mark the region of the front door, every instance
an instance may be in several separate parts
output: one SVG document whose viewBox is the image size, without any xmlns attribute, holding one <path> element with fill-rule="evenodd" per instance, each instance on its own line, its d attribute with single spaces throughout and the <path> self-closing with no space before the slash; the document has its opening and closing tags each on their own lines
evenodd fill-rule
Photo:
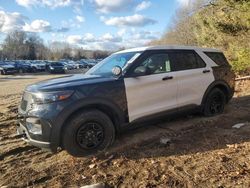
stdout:
<svg viewBox="0 0 250 188">
<path fill-rule="evenodd" d="M 150 53 L 143 58 L 141 62 L 131 70 L 132 74 L 124 79 L 125 83 L 127 100 L 129 120 L 130 122 L 147 116 L 152 115 L 172 109 L 177 108 L 177 85 L 176 73 L 171 71 L 171 65 L 169 53 L 160 51 L 162 52 L 156 52 Z"/>
</svg>

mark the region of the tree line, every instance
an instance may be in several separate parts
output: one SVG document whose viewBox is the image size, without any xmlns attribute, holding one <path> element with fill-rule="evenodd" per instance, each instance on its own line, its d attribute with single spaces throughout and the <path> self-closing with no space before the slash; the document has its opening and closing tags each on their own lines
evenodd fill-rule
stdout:
<svg viewBox="0 0 250 188">
<path fill-rule="evenodd" d="M 79 47 L 71 47 L 68 43 L 64 42 L 53 42 L 47 45 L 45 45 L 43 40 L 36 34 L 32 33 L 28 33 L 21 31 L 15 31 L 8 33 L 3 42 L 0 48 L 0 60 L 51 60 L 70 59 L 74 60 L 85 59 L 85 58 L 90 59 L 96 59 L 103 58 L 107 57 L 110 53 L 109 51 L 92 50 L 85 50 Z"/>
<path fill-rule="evenodd" d="M 223 50 L 229 61 L 236 73 L 241 74 L 250 74 L 250 1 L 248 0 L 198 0 L 196 3 L 189 6 L 178 9 L 170 27 L 160 39 L 152 42 L 151 44 L 164 45 L 168 44 L 177 45 L 192 45 L 205 47 L 216 48 Z"/>
</svg>

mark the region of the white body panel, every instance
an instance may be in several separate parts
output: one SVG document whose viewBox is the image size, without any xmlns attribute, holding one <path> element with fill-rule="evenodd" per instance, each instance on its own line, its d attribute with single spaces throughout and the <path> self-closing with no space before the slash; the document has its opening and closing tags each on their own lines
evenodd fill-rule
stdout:
<svg viewBox="0 0 250 188">
<path fill-rule="evenodd" d="M 130 122 L 141 117 L 154 114 L 160 112 L 171 109 L 177 108 L 177 89 L 178 85 L 177 83 L 177 79 L 175 79 L 175 72 L 170 73 L 154 74 L 155 75 L 142 76 L 134 78 L 124 78 L 125 83 L 126 93 L 128 104 L 128 108 L 129 120 Z M 173 76 L 173 79 L 163 81 L 162 78 L 167 76 Z"/>
<path fill-rule="evenodd" d="M 136 119 L 146 116 L 172 109 L 189 105 L 201 105 L 202 99 L 206 91 L 209 86 L 215 79 L 213 73 L 212 67 L 217 66 L 214 62 L 203 53 L 203 50 L 207 51 L 216 52 L 221 52 L 215 49 L 193 47 L 183 46 L 184 47 L 176 46 L 157 46 L 155 47 L 148 47 L 138 48 L 116 52 L 119 53 L 137 51 L 164 49 L 183 49 L 194 50 L 203 60 L 206 64 L 207 67 L 166 73 L 158 74 L 154 74 L 146 76 L 142 76 L 135 78 L 126 78 L 124 79 L 126 91 L 128 110 L 129 120 L 130 122 Z M 173 79 L 162 81 L 162 78 L 166 76 L 173 76 Z M 204 70 L 210 70 L 210 72 L 203 73 Z"/>
<path fill-rule="evenodd" d="M 207 68 L 194 69 L 181 71 L 176 72 L 176 76 L 178 81 L 178 85 L 177 102 L 179 107 L 183 107 L 183 106 L 195 104 L 196 105 L 201 105 L 202 99 L 204 95 L 205 92 L 210 84 L 214 81 L 214 77 L 212 71 L 212 69 L 207 67 Z M 207 73 L 203 73 L 203 69 L 204 70 L 209 70 L 211 71 Z"/>
</svg>

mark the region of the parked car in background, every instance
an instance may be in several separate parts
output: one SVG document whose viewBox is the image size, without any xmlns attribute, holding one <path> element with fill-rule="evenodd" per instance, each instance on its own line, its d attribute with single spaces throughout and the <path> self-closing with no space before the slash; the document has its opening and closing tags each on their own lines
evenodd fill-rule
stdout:
<svg viewBox="0 0 250 188">
<path fill-rule="evenodd" d="M 15 66 L 10 63 L 2 62 L 0 62 L 0 74 L 3 75 L 8 74 L 12 74 L 17 73 L 17 68 L 16 70 Z"/>
<path fill-rule="evenodd" d="M 98 63 L 102 61 L 104 59 L 96 59 L 97 64 Z"/>
<path fill-rule="evenodd" d="M 98 62 L 96 60 L 92 59 L 88 59 L 86 60 L 87 62 L 87 68 L 91 68 L 97 64 Z"/>
<path fill-rule="evenodd" d="M 67 69 L 67 65 L 66 67 L 65 64 L 61 62 L 49 62 L 51 63 L 47 63 L 47 67 L 46 70 L 51 73 L 65 73 Z"/>
<path fill-rule="evenodd" d="M 82 59 L 76 62 L 77 66 L 78 69 L 87 68 L 87 62 L 84 60 Z"/>
<path fill-rule="evenodd" d="M 69 63 L 67 64 L 73 67 L 73 69 L 77 69 L 78 67 L 77 63 L 73 61 L 66 62 Z"/>
<path fill-rule="evenodd" d="M 64 65 L 67 69 L 68 70 L 73 70 L 74 68 L 75 67 L 71 64 L 67 62 L 61 62 L 63 65 L 64 63 Z"/>
<path fill-rule="evenodd" d="M 33 71 L 33 70 L 30 63 L 29 63 L 25 61 L 15 61 L 13 64 L 15 67 L 17 71 L 17 72 L 22 73 L 29 73 Z"/>
<path fill-rule="evenodd" d="M 30 61 L 31 66 L 32 70 L 32 72 L 40 72 L 45 71 L 46 67 L 46 63 L 41 61 Z"/>
</svg>

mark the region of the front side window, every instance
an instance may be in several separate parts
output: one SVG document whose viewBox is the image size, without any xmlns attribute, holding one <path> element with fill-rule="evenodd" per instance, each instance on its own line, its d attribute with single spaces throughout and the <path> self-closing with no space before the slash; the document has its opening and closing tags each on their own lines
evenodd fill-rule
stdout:
<svg viewBox="0 0 250 188">
<path fill-rule="evenodd" d="M 167 53 L 163 53 L 159 54 L 155 54 L 151 55 L 143 61 L 133 70 L 133 74 L 136 75 L 144 75 L 157 74 L 169 72 L 171 71 L 171 68 L 169 56 Z"/>
<path fill-rule="evenodd" d="M 199 55 L 192 51 L 186 51 L 181 52 L 175 52 L 172 54 L 174 63 L 173 62 L 174 70 L 177 71 L 193 69 L 202 68 L 206 66 L 206 65 Z"/>
<path fill-rule="evenodd" d="M 139 57 L 142 52 L 127 52 L 125 53 L 120 53 L 114 54 L 108 57 L 100 62 L 95 66 L 89 70 L 86 74 L 96 75 L 107 76 L 112 76 L 112 68 L 116 66 L 121 66 L 119 67 L 124 68 L 127 64 L 131 63 L 138 57 Z"/>
</svg>

